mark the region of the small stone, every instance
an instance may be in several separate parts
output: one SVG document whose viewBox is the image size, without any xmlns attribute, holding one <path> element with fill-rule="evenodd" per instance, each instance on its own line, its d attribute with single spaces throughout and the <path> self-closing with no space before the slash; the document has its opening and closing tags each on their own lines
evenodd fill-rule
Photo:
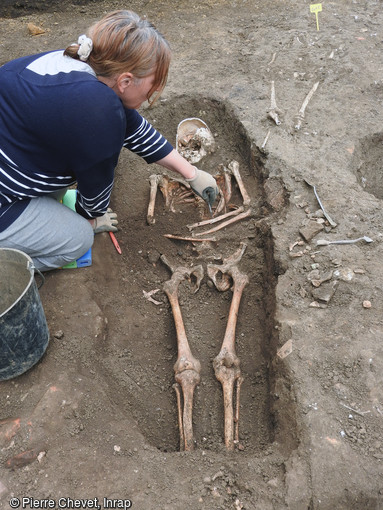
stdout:
<svg viewBox="0 0 383 510">
<path fill-rule="evenodd" d="M 366 310 L 367 309 L 371 308 L 372 305 L 370 301 L 368 300 L 364 300 L 363 302 L 363 306 Z"/>
<path fill-rule="evenodd" d="M 274 478 L 270 480 L 267 483 L 267 485 L 273 488 L 277 488 L 279 484 L 279 482 L 277 478 Z"/>
<path fill-rule="evenodd" d="M 350 281 L 354 278 L 353 277 L 354 272 L 349 268 L 343 268 L 335 270 L 333 274 L 335 278 L 337 278 L 343 281 Z"/>
<path fill-rule="evenodd" d="M 302 286 L 299 291 L 299 295 L 303 298 L 304 298 L 307 296 L 307 292 L 306 291 Z"/>
<path fill-rule="evenodd" d="M 147 253 L 147 258 L 149 262 L 153 265 L 156 265 L 160 257 L 160 253 L 156 250 L 149 250 Z"/>
<path fill-rule="evenodd" d="M 326 303 L 322 303 L 317 301 L 314 301 L 310 303 L 309 307 L 314 308 L 318 308 L 323 309 L 327 308 L 327 304 Z"/>
<path fill-rule="evenodd" d="M 310 221 L 306 226 L 302 227 L 299 231 L 300 234 L 307 243 L 309 243 L 317 234 L 323 230 L 323 225 L 313 221 Z"/>
<path fill-rule="evenodd" d="M 322 285 L 318 288 L 315 288 L 312 292 L 312 294 L 315 300 L 321 302 L 328 304 L 332 298 L 335 292 L 337 286 L 337 282 L 334 282 L 330 283 L 326 283 Z"/>
<path fill-rule="evenodd" d="M 58 331 L 54 333 L 54 338 L 59 339 L 59 340 L 63 338 L 64 336 L 64 332 L 62 330 L 58 330 Z"/>
<path fill-rule="evenodd" d="M 28 23 L 27 27 L 28 29 L 29 34 L 33 36 L 40 35 L 46 33 L 46 30 L 32 23 Z"/>
</svg>

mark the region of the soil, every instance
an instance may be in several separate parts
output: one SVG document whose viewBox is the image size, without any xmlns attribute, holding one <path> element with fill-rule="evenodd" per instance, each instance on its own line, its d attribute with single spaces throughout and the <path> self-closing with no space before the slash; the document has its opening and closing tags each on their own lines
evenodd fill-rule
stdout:
<svg viewBox="0 0 383 510">
<path fill-rule="evenodd" d="M 174 145 L 178 123 L 189 116 L 203 119 L 214 134 L 217 148 L 198 165 L 216 175 L 236 159 L 250 200 L 251 216 L 214 233 L 215 242 L 191 242 L 168 239 L 164 234 L 192 236 L 187 225 L 207 217 L 207 211 L 194 203 L 176 203 L 172 212 L 158 192 L 153 225 L 146 223 L 151 175 L 163 172 L 125 150 L 118 163 L 112 206 L 119 216 L 119 256 L 107 234 L 96 235 L 91 267 L 51 271 L 39 291 L 50 332 L 50 343 L 42 359 L 24 375 L 0 383 L 0 506 L 7 508 L 19 497 L 22 508 L 93 506 L 107 507 L 106 497 L 122 508 L 177 510 L 181 508 L 283 510 L 377 510 L 383 507 L 383 353 L 382 246 L 383 67 L 381 61 L 383 16 L 379 0 L 323 2 L 317 22 L 308 2 L 273 0 L 259 2 L 206 0 L 202 2 L 134 0 L 123 6 L 118 1 L 68 2 L 6 0 L 0 10 L 0 64 L 26 54 L 66 47 L 107 11 L 126 6 L 152 20 L 170 41 L 174 54 L 168 85 L 159 103 L 141 111 Z M 238 250 L 243 242 L 247 246 L 238 268 L 250 278 L 240 304 L 236 333 L 236 350 L 244 380 L 240 400 L 239 441 L 230 452 L 224 443 L 222 386 L 215 378 L 212 361 L 221 349 L 233 292 L 218 292 L 206 274 L 207 264 L 217 264 Z M 196 293 L 185 279 L 179 286 L 180 306 L 191 350 L 201 364 L 201 381 L 195 392 L 193 415 L 195 451 L 181 452 L 173 367 L 177 357 L 177 340 L 171 308 L 162 286 L 172 275 L 160 258 L 164 254 L 174 267 L 203 265 L 205 277 Z M 281 123 L 277 125 L 269 115 L 272 81 Z M 374 241 L 317 246 L 317 240 L 351 240 L 367 236 Z M 315 84 L 319 83 L 305 110 L 300 129 L 295 128 L 304 99 Z M 232 204 L 240 206 L 243 200 L 238 185 L 233 181 Z M 27 27 L 31 22 L 45 32 L 33 37 Z M 156 291 L 152 296 L 159 304 L 146 299 L 144 292 Z"/>
</svg>

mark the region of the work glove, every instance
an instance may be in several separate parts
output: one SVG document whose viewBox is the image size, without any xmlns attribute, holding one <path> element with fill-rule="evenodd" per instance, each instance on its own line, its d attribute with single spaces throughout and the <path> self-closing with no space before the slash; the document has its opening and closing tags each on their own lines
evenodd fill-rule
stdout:
<svg viewBox="0 0 383 510">
<path fill-rule="evenodd" d="M 93 227 L 94 233 L 107 232 L 112 231 L 110 232 L 115 232 L 118 230 L 116 226 L 118 223 L 117 218 L 117 214 L 112 211 L 112 209 L 108 208 L 106 213 L 99 217 L 95 218 Z"/>
<path fill-rule="evenodd" d="M 189 184 L 194 192 L 203 198 L 208 205 L 211 212 L 211 208 L 214 203 L 219 192 L 218 187 L 216 181 L 213 176 L 206 172 L 194 167 L 196 171 L 195 177 L 191 179 L 185 179 Z"/>
</svg>

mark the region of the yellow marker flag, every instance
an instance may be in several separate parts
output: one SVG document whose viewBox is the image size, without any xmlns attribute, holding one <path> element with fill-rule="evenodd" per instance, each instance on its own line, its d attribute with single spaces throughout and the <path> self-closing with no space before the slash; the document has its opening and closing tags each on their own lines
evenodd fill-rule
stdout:
<svg viewBox="0 0 383 510">
<path fill-rule="evenodd" d="M 322 4 L 320 3 L 316 4 L 311 4 L 310 7 L 310 11 L 311 13 L 315 13 L 316 17 L 317 29 L 317 31 L 319 31 L 319 27 L 318 12 L 321 12 L 322 10 Z"/>
</svg>

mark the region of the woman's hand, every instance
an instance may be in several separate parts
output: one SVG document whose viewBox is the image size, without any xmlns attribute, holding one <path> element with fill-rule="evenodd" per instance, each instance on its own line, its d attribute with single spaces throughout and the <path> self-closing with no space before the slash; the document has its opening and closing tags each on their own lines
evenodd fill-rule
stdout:
<svg viewBox="0 0 383 510">
<path fill-rule="evenodd" d="M 117 214 L 113 212 L 109 207 L 107 212 L 103 215 L 92 220 L 90 220 L 92 226 L 95 234 L 102 232 L 116 232 L 118 229 L 116 225 L 118 225 Z"/>
<path fill-rule="evenodd" d="M 213 176 L 205 171 L 199 169 L 195 167 L 196 173 L 195 177 L 190 179 L 185 179 L 190 185 L 193 191 L 203 198 L 207 203 L 211 207 L 214 203 L 219 192 L 218 187 L 216 181 Z"/>
</svg>

